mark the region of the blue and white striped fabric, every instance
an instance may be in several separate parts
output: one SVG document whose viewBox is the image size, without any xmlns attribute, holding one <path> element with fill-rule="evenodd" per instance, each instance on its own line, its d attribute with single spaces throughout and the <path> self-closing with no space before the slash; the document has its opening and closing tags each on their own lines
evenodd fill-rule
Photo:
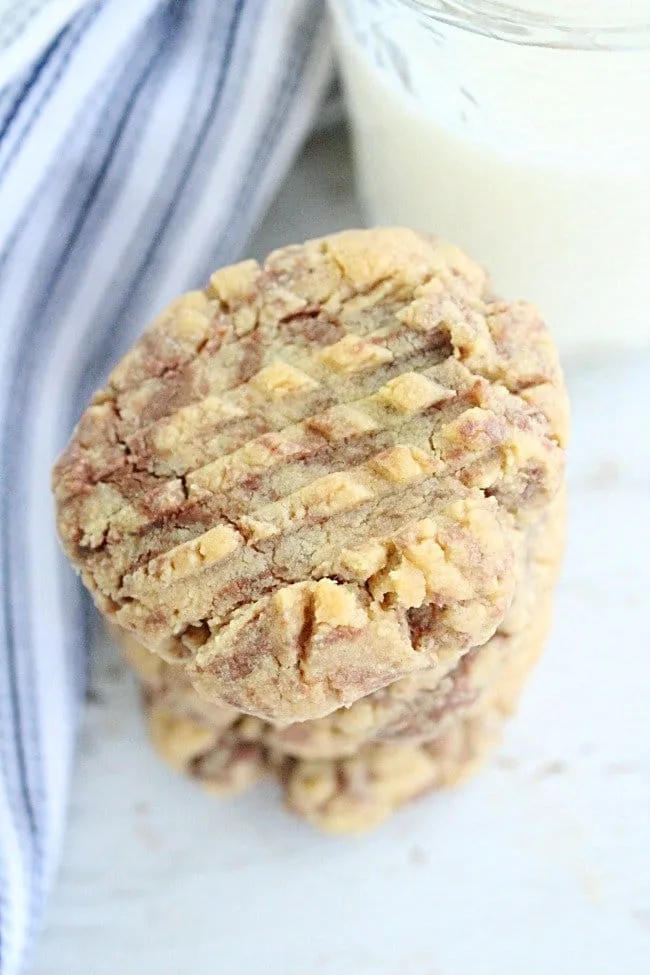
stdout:
<svg viewBox="0 0 650 975">
<path fill-rule="evenodd" d="M 60 555 L 53 530 L 48 472 L 88 397 L 154 312 L 175 294 L 206 280 L 209 270 L 237 257 L 310 127 L 329 75 L 330 61 L 323 7 L 317 0 L 0 0 L 0 533 L 0 974 L 22 971 L 59 858 L 92 614 Z"/>
</svg>

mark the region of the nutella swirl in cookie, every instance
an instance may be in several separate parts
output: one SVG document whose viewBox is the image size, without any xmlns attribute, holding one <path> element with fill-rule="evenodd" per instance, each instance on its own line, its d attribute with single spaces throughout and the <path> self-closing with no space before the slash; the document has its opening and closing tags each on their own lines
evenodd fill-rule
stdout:
<svg viewBox="0 0 650 975">
<path fill-rule="evenodd" d="M 261 718 L 279 727 L 324 717 L 419 671 L 449 673 L 461 658 L 490 639 L 508 612 L 517 584 L 519 539 L 540 519 L 562 486 L 568 405 L 554 346 L 538 313 L 524 302 L 506 303 L 494 294 L 484 271 L 453 245 L 404 229 L 350 231 L 273 252 L 262 266 L 249 260 L 214 273 L 207 287 L 179 298 L 156 320 L 96 394 L 53 472 L 58 524 L 63 547 L 104 615 L 159 658 L 172 663 L 208 705 Z"/>
</svg>

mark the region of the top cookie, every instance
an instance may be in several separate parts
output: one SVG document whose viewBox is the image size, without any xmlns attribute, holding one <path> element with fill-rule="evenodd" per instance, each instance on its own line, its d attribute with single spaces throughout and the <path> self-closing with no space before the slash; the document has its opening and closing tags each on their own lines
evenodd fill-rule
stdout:
<svg viewBox="0 0 650 975">
<path fill-rule="evenodd" d="M 181 658 L 198 690 L 209 698 L 282 724 L 322 716 L 444 656 L 461 654 L 490 638 L 508 608 L 514 585 L 514 521 L 534 520 L 561 484 L 567 409 L 555 348 L 538 314 L 525 303 L 508 304 L 494 296 L 484 271 L 454 246 L 401 228 L 346 232 L 274 252 L 262 267 L 250 260 L 216 272 L 205 290 L 186 294 L 167 309 L 110 375 L 107 387 L 95 396 L 53 472 L 58 528 L 66 551 L 102 611 L 162 657 Z"/>
</svg>

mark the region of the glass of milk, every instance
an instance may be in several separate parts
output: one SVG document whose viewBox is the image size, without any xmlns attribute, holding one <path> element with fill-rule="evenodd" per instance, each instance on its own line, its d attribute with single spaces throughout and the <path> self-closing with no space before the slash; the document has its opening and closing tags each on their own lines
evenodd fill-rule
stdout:
<svg viewBox="0 0 650 975">
<path fill-rule="evenodd" d="M 497 290 L 509 299 L 524 298 L 538 304 L 565 354 L 586 356 L 622 348 L 650 348 L 650 0 L 376 0 L 331 0 L 352 130 L 359 192 L 369 223 L 404 224 L 450 238 L 464 247 L 491 272 Z"/>
</svg>

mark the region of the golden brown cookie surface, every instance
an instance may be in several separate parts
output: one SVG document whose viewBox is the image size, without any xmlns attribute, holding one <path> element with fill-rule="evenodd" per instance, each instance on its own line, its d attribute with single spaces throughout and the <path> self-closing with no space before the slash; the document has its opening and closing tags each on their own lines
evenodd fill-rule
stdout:
<svg viewBox="0 0 650 975">
<path fill-rule="evenodd" d="M 264 775 L 278 776 L 289 807 L 301 817 L 325 831 L 357 833 L 376 827 L 403 805 L 433 789 L 454 785 L 473 774 L 499 741 L 502 725 L 516 706 L 521 687 L 542 650 L 550 622 L 553 588 L 562 554 L 564 527 L 564 498 L 561 494 L 529 532 L 520 552 L 515 599 L 496 633 L 482 646 L 467 653 L 455 667 L 441 677 L 432 671 L 415 674 L 324 719 L 282 728 L 208 704 L 193 690 L 181 666 L 169 664 L 129 640 L 128 657 L 144 684 L 149 731 L 154 744 L 168 762 L 220 796 L 230 794 L 254 785 Z M 209 718 L 206 709 L 215 708 L 214 719 Z"/>
<path fill-rule="evenodd" d="M 185 296 L 167 310 L 113 372 L 105 389 L 96 395 L 54 473 L 59 530 L 67 552 L 104 613 L 160 655 L 180 658 L 203 697 L 283 724 L 323 716 L 445 656 L 457 657 L 486 641 L 504 617 L 515 586 L 513 523 L 534 520 L 561 484 L 566 417 L 565 393 L 553 345 L 538 315 L 523 303 L 508 305 L 493 296 L 485 273 L 455 247 L 402 229 L 348 232 L 275 252 L 262 267 L 250 261 L 216 272 L 206 290 Z"/>
<path fill-rule="evenodd" d="M 218 795 L 235 794 L 255 784 L 263 775 L 272 774 L 280 780 L 289 809 L 324 831 L 358 834 L 379 825 L 405 804 L 434 789 L 455 785 L 472 775 L 499 743 L 504 721 L 514 710 L 524 680 L 539 656 L 548 631 L 550 604 L 548 599 L 527 632 L 510 637 L 493 637 L 512 643 L 504 664 L 477 706 L 459 709 L 442 733 L 427 741 L 368 742 L 347 758 L 293 759 L 266 746 L 264 723 L 246 716 L 224 731 L 202 719 L 186 717 L 163 705 L 146 705 L 148 728 L 153 744 L 169 764 L 196 779 L 204 787 Z"/>
<path fill-rule="evenodd" d="M 562 493 L 554 501 L 545 515 L 526 532 L 519 547 L 516 590 L 513 602 L 494 635 L 482 646 L 471 650 L 456 663 L 452 658 L 426 670 L 416 672 L 323 718 L 282 727 L 258 723 L 258 739 L 279 753 L 307 759 L 342 758 L 353 754 L 370 741 L 416 742 L 429 740 L 444 733 L 446 727 L 481 703 L 511 660 L 525 653 L 538 619 L 545 626 L 562 555 L 565 524 L 565 500 Z M 232 725 L 240 716 L 236 710 L 211 704 L 193 688 L 182 666 L 167 663 L 140 646 L 129 635 L 116 633 L 127 658 L 143 683 L 150 701 L 162 704 L 182 717 L 208 720 L 211 724 L 224 727 Z"/>
</svg>

